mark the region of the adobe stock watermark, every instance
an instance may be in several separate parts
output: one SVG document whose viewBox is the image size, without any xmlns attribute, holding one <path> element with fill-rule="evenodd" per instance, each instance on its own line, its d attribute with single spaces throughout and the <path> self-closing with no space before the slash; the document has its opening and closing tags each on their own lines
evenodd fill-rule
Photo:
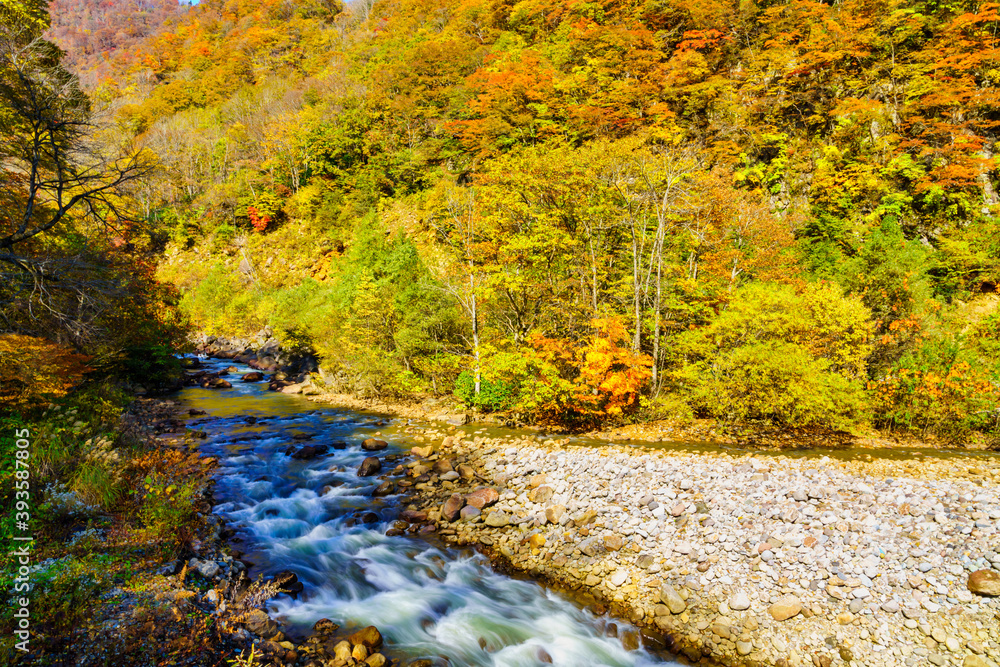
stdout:
<svg viewBox="0 0 1000 667">
<path fill-rule="evenodd" d="M 29 581 L 31 556 L 30 548 L 33 537 L 30 532 L 30 431 L 26 428 L 15 430 L 14 467 L 14 488 L 15 492 L 14 515 L 14 525 L 16 529 L 12 537 L 13 542 L 11 554 L 16 559 L 17 575 L 14 579 L 14 634 L 17 640 L 14 647 L 23 652 L 28 652 L 30 633 L 30 598 L 26 595 L 30 589 Z"/>
</svg>

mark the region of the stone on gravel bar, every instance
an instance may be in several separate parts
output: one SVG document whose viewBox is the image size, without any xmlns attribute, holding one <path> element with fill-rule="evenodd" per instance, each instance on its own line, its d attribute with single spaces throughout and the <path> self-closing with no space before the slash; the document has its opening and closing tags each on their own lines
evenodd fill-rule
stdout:
<svg viewBox="0 0 1000 667">
<path fill-rule="evenodd" d="M 499 500 L 499 494 L 494 488 L 480 488 L 466 495 L 465 500 L 466 504 L 481 510 L 494 504 Z"/>
<path fill-rule="evenodd" d="M 493 527 L 502 527 L 507 526 L 510 522 L 509 516 L 505 512 L 499 511 L 493 511 L 486 515 L 485 521 L 486 525 Z"/>
<path fill-rule="evenodd" d="M 799 614 L 802 610 L 802 605 L 799 599 L 794 596 L 788 595 L 782 597 L 776 602 L 769 607 L 768 611 L 773 618 L 778 621 L 785 621 Z"/>
<path fill-rule="evenodd" d="M 673 614 L 679 614 L 686 610 L 687 604 L 681 596 L 673 586 L 669 584 L 662 584 L 660 592 L 660 600 L 669 610 Z"/>
<path fill-rule="evenodd" d="M 971 573 L 968 578 L 967 586 L 969 591 L 978 595 L 992 597 L 1000 596 L 1000 572 L 990 569 L 982 569 Z"/>
</svg>

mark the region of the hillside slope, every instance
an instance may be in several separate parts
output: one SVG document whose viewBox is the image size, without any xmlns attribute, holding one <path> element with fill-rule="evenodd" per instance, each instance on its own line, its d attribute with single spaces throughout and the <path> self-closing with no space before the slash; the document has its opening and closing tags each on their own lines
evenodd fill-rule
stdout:
<svg viewBox="0 0 1000 667">
<path fill-rule="evenodd" d="M 249 331 L 271 323 L 288 341 L 317 347 L 341 389 L 390 395 L 453 390 L 469 403 L 535 420 L 583 426 L 638 414 L 845 427 L 867 422 L 964 439 L 971 430 L 995 429 L 999 319 L 992 296 L 1000 276 L 994 148 L 998 119 L 995 81 L 997 4 L 845 1 L 841 2 L 721 3 L 400 0 L 347 6 L 329 2 L 261 3 L 216 0 L 193 7 L 175 27 L 116 59 L 116 75 L 99 92 L 117 100 L 120 121 L 157 153 L 165 169 L 148 194 L 151 213 L 171 236 L 161 274 L 185 289 L 185 307 L 200 327 L 221 332 Z"/>
</svg>

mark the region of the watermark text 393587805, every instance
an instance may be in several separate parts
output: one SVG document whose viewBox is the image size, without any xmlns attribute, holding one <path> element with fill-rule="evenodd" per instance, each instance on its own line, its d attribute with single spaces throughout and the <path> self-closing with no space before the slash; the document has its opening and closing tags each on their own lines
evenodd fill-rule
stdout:
<svg viewBox="0 0 1000 667">
<path fill-rule="evenodd" d="M 11 552 L 17 571 L 14 580 L 14 621 L 15 648 L 23 652 L 27 652 L 30 638 L 30 573 L 31 553 L 30 549 L 33 538 L 30 531 L 31 508 L 30 441 L 30 431 L 26 428 L 15 429 L 14 468 L 14 531 L 12 537 Z"/>
</svg>

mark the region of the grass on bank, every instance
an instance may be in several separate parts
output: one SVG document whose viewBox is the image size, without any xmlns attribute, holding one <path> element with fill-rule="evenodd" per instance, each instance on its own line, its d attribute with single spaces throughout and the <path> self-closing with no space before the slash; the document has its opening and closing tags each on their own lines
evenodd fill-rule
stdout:
<svg viewBox="0 0 1000 667">
<path fill-rule="evenodd" d="M 138 591 L 148 586 L 149 576 L 161 564 L 182 555 L 198 531 L 199 492 L 209 470 L 194 452 L 157 449 L 134 415 L 126 412 L 130 398 L 112 384 L 93 384 L 48 404 L 15 413 L 0 414 L 0 537 L 5 545 L 15 544 L 13 536 L 29 534 L 35 539 L 31 544 L 31 658 L 34 664 L 60 664 L 65 652 L 92 633 L 104 607 L 117 603 L 109 590 Z M 0 652 L 6 664 L 16 664 L 26 656 L 13 648 L 14 604 L 6 604 L 13 594 L 18 564 L 10 549 L 0 553 L 0 587 L 6 599 L 0 621 Z M 30 514 L 29 531 L 20 531 L 15 521 L 15 431 L 29 430 Z M 134 646 L 155 655 L 159 649 L 138 637 Z"/>
</svg>

